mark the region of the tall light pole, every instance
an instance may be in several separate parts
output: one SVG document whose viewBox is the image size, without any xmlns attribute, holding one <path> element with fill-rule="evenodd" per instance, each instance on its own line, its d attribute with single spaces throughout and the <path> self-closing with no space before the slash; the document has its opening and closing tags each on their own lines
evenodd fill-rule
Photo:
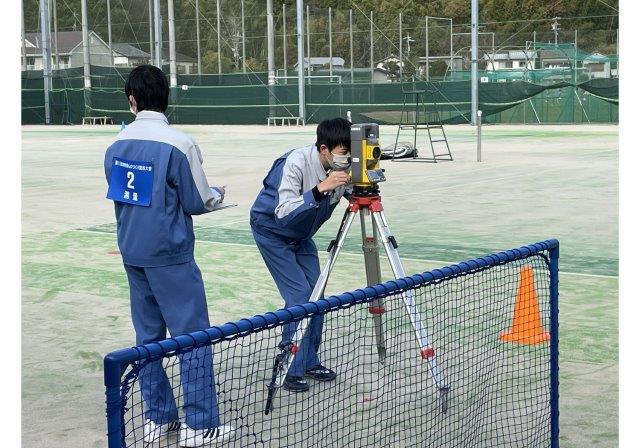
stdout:
<svg viewBox="0 0 640 448">
<path fill-rule="evenodd" d="M 287 51 L 286 28 L 286 4 L 283 2 L 282 9 L 283 34 L 283 64 L 285 80 L 285 84 L 287 81 Z"/>
<path fill-rule="evenodd" d="M 329 7 L 328 14 L 328 21 L 329 43 L 329 69 L 330 73 L 329 73 L 331 77 L 333 76 L 333 53 L 332 30 L 332 9 L 333 8 Z M 332 78 L 330 78 L 330 82 L 331 82 Z"/>
<path fill-rule="evenodd" d="M 24 1 L 22 1 L 21 4 L 21 21 L 22 43 L 22 66 L 23 71 L 27 71 L 27 67 L 26 44 L 25 32 L 24 21 Z"/>
<path fill-rule="evenodd" d="M 369 82 L 373 83 L 374 77 L 374 48 L 373 19 L 373 11 L 370 11 L 370 73 L 371 81 Z"/>
<path fill-rule="evenodd" d="M 242 40 L 242 63 L 243 73 L 246 73 L 246 45 L 245 40 L 246 42 L 245 27 L 245 19 L 244 0 L 241 0 L 241 18 Z"/>
<path fill-rule="evenodd" d="M 478 0 L 471 0 L 471 78 L 471 125 L 477 125 L 478 99 L 478 21 Z"/>
<path fill-rule="evenodd" d="M 114 64 L 114 60 L 112 46 L 112 38 L 111 19 L 111 15 L 110 0 L 107 0 L 107 14 L 108 36 L 108 40 L 109 54 L 110 64 L 113 68 Z"/>
<path fill-rule="evenodd" d="M 196 16 L 196 30 L 197 52 L 197 70 L 198 76 L 202 74 L 201 50 L 200 29 L 200 19 L 199 0 L 195 0 Z"/>
<path fill-rule="evenodd" d="M 349 48 L 350 46 L 350 67 L 351 83 L 353 84 L 354 80 L 354 76 L 353 55 L 353 12 L 351 8 L 349 11 L 349 29 L 350 37 L 349 44 L 350 42 Z"/>
<path fill-rule="evenodd" d="M 57 4 L 56 0 L 53 0 L 53 23 L 54 27 L 53 42 L 55 58 L 55 68 L 60 69 L 59 55 L 58 48 L 58 42 L 57 19 Z"/>
<path fill-rule="evenodd" d="M 269 116 L 275 116 L 275 102 L 274 98 L 275 84 L 275 65 L 274 32 L 273 7 L 273 0 L 267 0 L 267 51 L 268 81 L 269 103 Z"/>
<path fill-rule="evenodd" d="M 153 9 L 153 0 L 148 0 L 148 10 L 149 18 L 148 22 L 149 30 L 149 43 L 150 63 L 155 63 L 154 50 L 154 35 L 153 14 L 154 16 Z"/>
<path fill-rule="evenodd" d="M 302 124 L 305 125 L 305 88 L 304 65 L 304 37 L 303 0 L 297 0 L 296 3 L 297 31 L 297 44 L 298 66 L 298 83 L 299 105 L 299 111 L 298 115 L 302 120 Z"/>
<path fill-rule="evenodd" d="M 162 20 L 160 6 L 160 0 L 154 0 L 154 12 L 155 50 L 155 65 L 162 70 Z"/>
<path fill-rule="evenodd" d="M 86 0 L 81 0 L 81 20 L 83 48 L 83 61 L 84 89 L 91 89 L 90 66 L 90 52 L 88 30 L 88 24 L 87 9 Z"/>
<path fill-rule="evenodd" d="M 50 124 L 50 104 L 49 93 L 51 89 L 51 59 L 50 36 L 49 21 L 48 0 L 40 0 L 40 14 L 41 36 L 42 53 L 43 71 L 44 91 L 45 124 Z"/>
<path fill-rule="evenodd" d="M 174 8 L 174 4 L 173 0 L 168 0 L 168 19 L 169 41 L 169 52 L 170 74 L 170 87 L 177 87 L 177 68 L 176 59 L 175 36 L 175 25 Z"/>
<path fill-rule="evenodd" d="M 221 74 L 221 50 L 220 29 L 221 25 L 220 8 L 220 0 L 216 0 L 217 30 L 217 50 L 218 70 L 218 74 Z"/>
</svg>

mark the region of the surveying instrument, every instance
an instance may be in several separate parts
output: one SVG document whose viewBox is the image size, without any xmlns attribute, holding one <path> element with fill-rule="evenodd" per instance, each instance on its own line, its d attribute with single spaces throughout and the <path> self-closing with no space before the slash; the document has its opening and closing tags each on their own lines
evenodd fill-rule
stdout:
<svg viewBox="0 0 640 448">
<path fill-rule="evenodd" d="M 383 245 L 394 275 L 397 280 L 406 276 L 397 251 L 398 245 L 388 226 L 383 210 L 378 183 L 385 181 L 384 170 L 380 169 L 379 128 L 377 124 L 353 124 L 351 128 L 351 175 L 353 191 L 337 234 L 328 246 L 329 257 L 317 281 L 308 302 L 314 302 L 323 297 L 326 284 L 355 217 L 359 215 L 361 225 L 366 277 L 369 286 L 381 283 L 381 276 L 379 252 L 379 241 Z M 420 355 L 427 365 L 440 399 L 440 408 L 443 413 L 447 412 L 449 387 L 445 383 L 438 366 L 434 350 L 430 344 L 428 335 L 415 301 L 413 291 L 409 289 L 400 292 L 419 347 Z M 282 385 L 295 357 L 312 318 L 306 318 L 299 322 L 291 340 L 278 345 L 282 351 L 275 360 L 264 414 L 270 413 L 275 393 Z M 386 355 L 386 349 L 382 317 L 385 312 L 384 298 L 377 298 L 368 303 L 368 311 L 372 315 L 379 362 L 383 365 Z M 370 232 L 367 228 L 367 221 L 370 217 L 372 226 Z"/>
</svg>

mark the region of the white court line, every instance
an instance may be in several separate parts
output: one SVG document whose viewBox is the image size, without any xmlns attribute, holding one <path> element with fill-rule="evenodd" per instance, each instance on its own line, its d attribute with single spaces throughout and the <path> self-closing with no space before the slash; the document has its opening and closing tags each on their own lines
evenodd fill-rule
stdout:
<svg viewBox="0 0 640 448">
<path fill-rule="evenodd" d="M 224 227 L 229 225 L 236 224 L 244 222 L 247 222 L 248 220 L 246 217 L 245 219 L 223 223 L 208 226 L 196 227 L 195 226 L 194 231 L 211 228 L 220 227 Z"/>
<path fill-rule="evenodd" d="M 536 171 L 530 170 L 515 175 L 493 178 L 447 186 L 419 191 L 412 193 L 405 193 L 398 195 L 385 195 L 384 198 L 394 198 L 418 195 L 424 195 L 433 192 L 448 190 L 453 189 L 458 189 L 472 185 L 475 185 L 513 179 L 522 177 L 528 174 L 537 176 L 541 173 L 546 173 L 555 169 L 548 169 L 546 170 L 540 170 Z"/>
<path fill-rule="evenodd" d="M 401 257 L 402 260 L 414 262 L 424 262 L 439 265 L 443 267 L 459 263 L 461 262 L 453 262 L 440 260 L 436 260 L 417 258 Z M 619 279 L 619 275 L 612 275 L 594 274 L 563 271 L 561 269 L 560 274 L 563 275 L 578 276 L 598 278 Z M 201 243 L 205 243 L 225 245 L 248 248 L 255 247 L 251 244 L 226 242 L 222 242 L 202 240 L 195 240 Z M 84 229 L 71 229 L 71 231 L 80 232 L 92 233 L 106 235 L 115 235 L 110 232 L 99 231 Z M 349 252 L 341 252 L 341 255 L 352 257 L 362 257 L 362 254 Z"/>
</svg>

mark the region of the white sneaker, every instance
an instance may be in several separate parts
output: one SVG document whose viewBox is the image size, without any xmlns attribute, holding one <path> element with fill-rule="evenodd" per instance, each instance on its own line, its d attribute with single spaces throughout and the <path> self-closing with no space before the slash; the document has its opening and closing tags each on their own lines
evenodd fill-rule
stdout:
<svg viewBox="0 0 640 448">
<path fill-rule="evenodd" d="M 176 421 L 165 424 L 158 424 L 150 419 L 146 419 L 144 426 L 143 437 L 145 443 L 152 443 L 158 440 L 169 432 L 173 431 L 177 431 L 181 426 L 179 421 Z"/>
<path fill-rule="evenodd" d="M 196 430 L 191 428 L 183 423 L 180 432 L 179 443 L 180 447 L 185 447 L 190 448 L 219 443 L 228 440 L 235 431 L 235 427 L 228 425 L 222 425 L 216 428 Z"/>
</svg>

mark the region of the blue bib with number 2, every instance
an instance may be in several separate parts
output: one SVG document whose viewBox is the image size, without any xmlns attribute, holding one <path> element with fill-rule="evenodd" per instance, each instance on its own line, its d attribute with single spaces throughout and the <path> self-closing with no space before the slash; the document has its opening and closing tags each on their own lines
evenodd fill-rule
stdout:
<svg viewBox="0 0 640 448">
<path fill-rule="evenodd" d="M 114 157 L 112 164 L 107 198 L 115 201 L 142 206 L 150 206 L 153 186 L 153 166 L 151 162 L 141 161 L 131 161 Z"/>
</svg>

